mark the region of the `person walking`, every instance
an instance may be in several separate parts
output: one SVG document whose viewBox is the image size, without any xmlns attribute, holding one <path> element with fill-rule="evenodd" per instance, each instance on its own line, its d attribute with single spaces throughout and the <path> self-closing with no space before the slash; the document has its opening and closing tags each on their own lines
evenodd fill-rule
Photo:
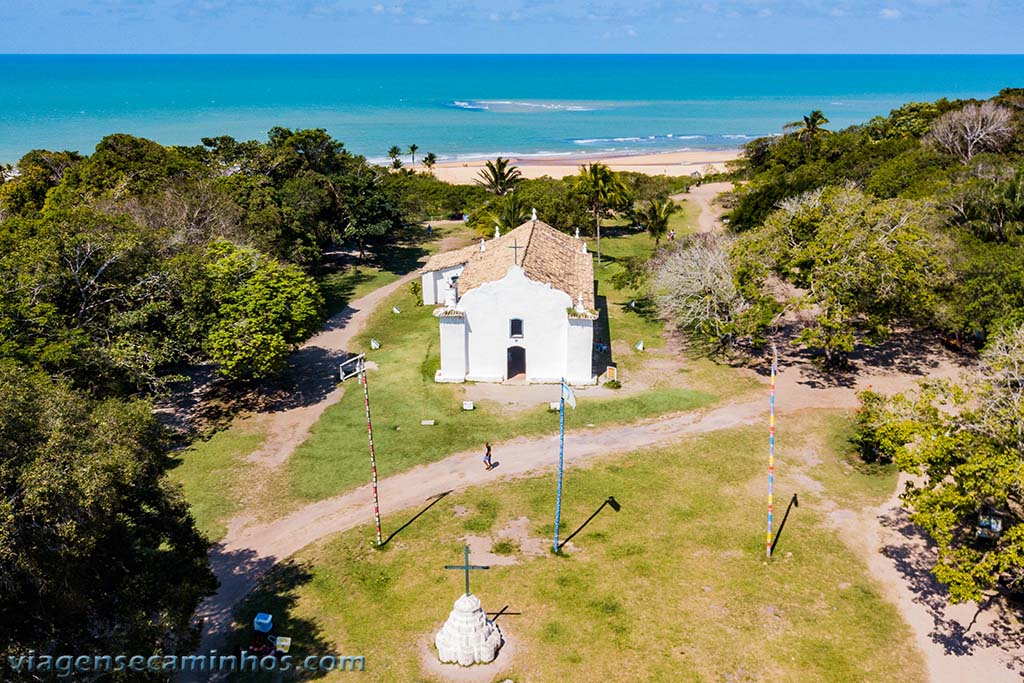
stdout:
<svg viewBox="0 0 1024 683">
<path fill-rule="evenodd" d="M 492 460 L 492 450 L 491 445 L 489 442 L 485 444 L 486 448 L 485 454 L 483 460 L 486 470 L 490 470 L 493 469 Z"/>
</svg>

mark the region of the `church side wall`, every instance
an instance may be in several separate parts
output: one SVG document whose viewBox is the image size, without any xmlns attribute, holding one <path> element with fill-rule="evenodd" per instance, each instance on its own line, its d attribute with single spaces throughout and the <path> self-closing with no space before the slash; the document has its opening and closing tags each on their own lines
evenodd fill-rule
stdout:
<svg viewBox="0 0 1024 683">
<path fill-rule="evenodd" d="M 569 383 L 578 385 L 595 383 L 592 369 L 593 335 L 593 321 L 588 319 L 568 319 L 566 378 Z"/>
<path fill-rule="evenodd" d="M 445 316 L 439 318 L 440 336 L 440 356 L 441 368 L 435 379 L 441 382 L 464 382 L 467 372 L 467 347 L 466 318 L 458 316 Z"/>
<path fill-rule="evenodd" d="M 436 272 L 428 272 L 422 274 L 421 278 L 423 305 L 433 305 L 437 303 L 436 294 Z"/>
<path fill-rule="evenodd" d="M 468 370 L 467 379 L 475 381 L 500 381 L 507 378 L 507 354 L 509 346 L 519 346 L 525 349 L 527 382 L 558 382 L 563 375 L 566 361 L 567 323 L 566 309 L 573 304 L 569 295 L 543 284 L 532 281 L 522 276 L 511 277 L 473 289 L 462 297 L 458 307 L 466 312 L 468 324 Z M 521 339 L 511 337 L 510 322 L 514 318 L 523 319 L 523 335 Z"/>
</svg>

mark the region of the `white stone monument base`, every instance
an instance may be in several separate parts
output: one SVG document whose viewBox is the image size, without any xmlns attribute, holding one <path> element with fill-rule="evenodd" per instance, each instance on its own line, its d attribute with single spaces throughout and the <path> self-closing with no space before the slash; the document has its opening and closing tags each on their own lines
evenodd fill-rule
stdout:
<svg viewBox="0 0 1024 683">
<path fill-rule="evenodd" d="M 497 625 L 487 619 L 479 599 L 471 595 L 463 595 L 454 603 L 454 607 L 445 623 L 434 639 L 440 661 L 446 663 L 457 663 L 463 666 L 489 663 L 494 660 L 502 644 L 502 637 Z"/>
</svg>

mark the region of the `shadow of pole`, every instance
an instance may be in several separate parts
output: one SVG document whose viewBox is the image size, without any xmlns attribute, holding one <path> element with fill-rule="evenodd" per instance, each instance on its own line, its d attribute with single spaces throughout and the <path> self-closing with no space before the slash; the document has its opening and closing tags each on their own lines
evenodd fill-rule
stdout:
<svg viewBox="0 0 1024 683">
<path fill-rule="evenodd" d="M 617 512 L 621 510 L 621 504 L 615 500 L 613 496 L 609 496 L 587 519 L 583 524 L 579 526 L 576 530 L 561 542 L 558 546 L 559 550 L 582 530 L 602 511 L 605 506 L 609 506 Z"/>
<path fill-rule="evenodd" d="M 785 513 L 771 546 L 769 555 L 773 557 L 776 546 L 781 536 L 792 507 L 799 507 L 798 499 L 796 493 L 794 493 L 788 505 Z"/>
<path fill-rule="evenodd" d="M 401 526 L 390 534 L 378 547 L 384 547 L 397 535 L 413 523 L 441 500 L 453 492 L 453 490 L 448 490 L 427 499 L 429 503 L 415 515 Z"/>
</svg>

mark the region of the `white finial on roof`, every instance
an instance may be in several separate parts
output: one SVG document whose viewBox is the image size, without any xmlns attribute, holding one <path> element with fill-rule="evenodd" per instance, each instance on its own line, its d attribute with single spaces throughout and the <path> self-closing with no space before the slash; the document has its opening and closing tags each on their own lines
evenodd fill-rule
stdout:
<svg viewBox="0 0 1024 683">
<path fill-rule="evenodd" d="M 580 239 L 580 231 L 578 227 L 577 227 L 575 231 L 575 237 L 576 239 Z"/>
<path fill-rule="evenodd" d="M 538 219 L 537 216 L 537 212 L 535 208 L 533 208 L 532 211 L 532 215 L 531 219 L 532 221 L 536 221 Z"/>
<path fill-rule="evenodd" d="M 480 243 L 480 251 L 482 252 L 486 250 L 486 248 L 485 243 L 486 243 L 485 239 L 481 238 Z"/>
<path fill-rule="evenodd" d="M 585 240 L 582 244 L 582 252 L 583 254 L 587 254 L 588 252 L 587 246 Z"/>
<path fill-rule="evenodd" d="M 495 230 L 495 234 L 494 238 L 496 239 L 500 237 L 501 236 L 500 231 L 500 226 L 496 223 Z"/>
<path fill-rule="evenodd" d="M 584 293 L 580 292 L 578 298 L 575 308 L 576 312 L 581 313 L 585 312 L 585 308 L 583 302 L 583 294 Z"/>
</svg>

